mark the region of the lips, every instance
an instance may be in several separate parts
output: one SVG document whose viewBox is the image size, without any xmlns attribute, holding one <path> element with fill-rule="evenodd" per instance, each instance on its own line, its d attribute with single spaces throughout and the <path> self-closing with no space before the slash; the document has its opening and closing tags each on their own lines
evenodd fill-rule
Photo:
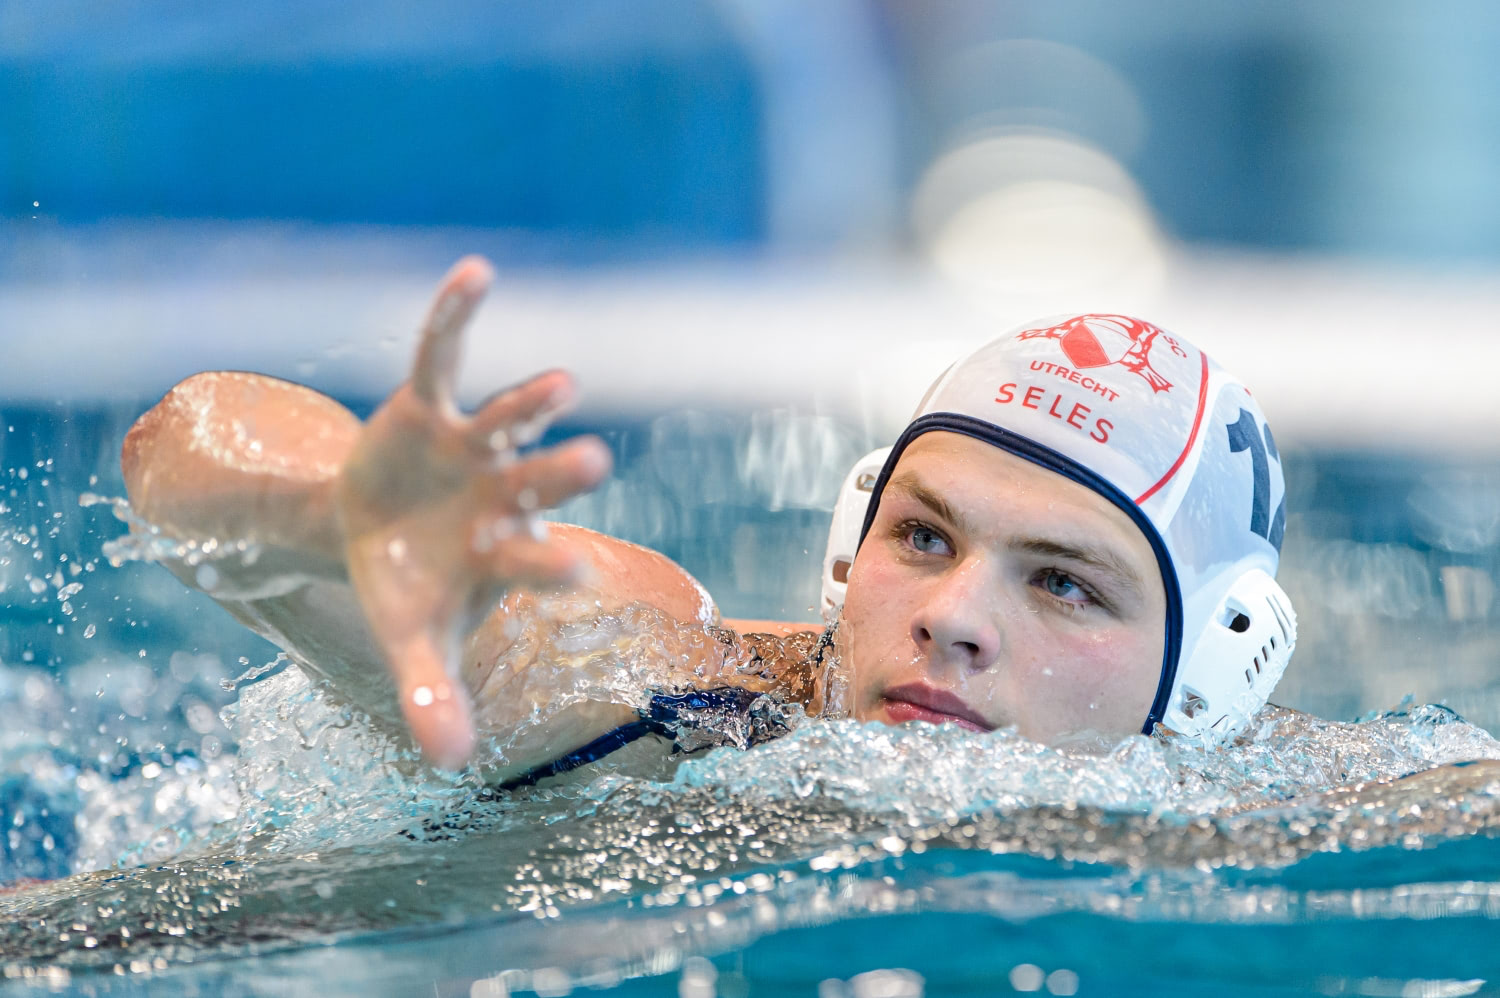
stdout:
<svg viewBox="0 0 1500 998">
<path fill-rule="evenodd" d="M 993 726 L 956 694 L 919 683 L 910 683 L 887 689 L 883 695 L 883 706 L 887 715 L 896 723 L 914 720 L 937 724 L 952 723 L 973 731 L 985 732 L 995 730 Z"/>
</svg>

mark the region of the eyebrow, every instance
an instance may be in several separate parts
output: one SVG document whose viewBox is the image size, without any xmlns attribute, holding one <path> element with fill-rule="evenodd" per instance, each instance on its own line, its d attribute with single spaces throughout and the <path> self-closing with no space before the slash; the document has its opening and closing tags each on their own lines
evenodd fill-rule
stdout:
<svg viewBox="0 0 1500 998">
<path fill-rule="evenodd" d="M 1135 595 L 1142 594 L 1142 583 L 1137 573 L 1113 552 L 1107 549 L 1082 547 L 1037 537 L 1025 537 L 1012 542 L 1010 548 L 1046 557 L 1076 561 L 1110 577 L 1116 587 Z"/>
<path fill-rule="evenodd" d="M 1039 536 L 1023 536 L 1012 540 L 1007 544 L 1011 549 L 1036 555 L 1073 561 L 1108 575 L 1116 585 L 1136 595 L 1143 593 L 1143 582 L 1138 573 L 1113 551 L 1105 547 L 1075 544 Z M 976 534 L 974 521 L 958 512 L 939 494 L 927 486 L 911 471 L 892 478 L 887 484 L 886 490 L 899 492 L 917 501 L 964 533 Z"/>
<path fill-rule="evenodd" d="M 942 496 L 927 486 L 913 473 L 908 471 L 892 478 L 888 482 L 885 489 L 887 493 L 894 491 L 899 492 L 917 501 L 939 516 L 966 533 L 976 533 L 975 524 L 952 508 Z"/>
</svg>

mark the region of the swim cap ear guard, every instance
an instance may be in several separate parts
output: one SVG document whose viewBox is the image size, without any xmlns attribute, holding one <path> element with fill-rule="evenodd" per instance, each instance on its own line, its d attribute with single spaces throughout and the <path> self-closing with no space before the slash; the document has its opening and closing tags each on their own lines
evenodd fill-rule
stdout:
<svg viewBox="0 0 1500 998">
<path fill-rule="evenodd" d="M 875 483 L 892 448 L 884 447 L 873 451 L 858 460 L 844 479 L 835 507 L 823 561 L 821 609 L 825 622 L 832 623 L 841 609 L 845 598 L 848 574 L 861 541 L 863 524 Z"/>
<path fill-rule="evenodd" d="M 868 489 L 862 487 L 880 451 L 863 458 L 843 484 L 824 562 L 824 615 L 837 615 L 851 558 L 850 524 L 861 519 L 859 540 L 874 520 L 881 492 L 909 442 L 927 431 L 955 432 L 982 440 L 1089 487 L 1127 513 L 1155 551 L 1166 596 L 1163 661 L 1158 686 L 1142 731 L 1149 735 L 1158 728 L 1215 741 L 1230 739 L 1266 704 L 1295 647 L 1296 619 L 1289 600 L 1274 580 L 1285 523 L 1284 486 L 1278 449 L 1258 405 L 1244 387 L 1190 343 L 1140 319 L 1093 313 L 1045 320 L 1011 331 L 950 367 L 929 390 Z"/>
</svg>

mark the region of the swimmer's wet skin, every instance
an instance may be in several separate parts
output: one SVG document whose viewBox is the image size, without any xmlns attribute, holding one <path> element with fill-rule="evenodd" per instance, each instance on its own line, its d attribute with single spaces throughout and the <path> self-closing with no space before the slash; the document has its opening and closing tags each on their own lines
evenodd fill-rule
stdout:
<svg viewBox="0 0 1500 998">
<path fill-rule="evenodd" d="M 493 275 L 484 261 L 466 258 L 443 281 L 423 331 L 412 375 L 365 423 L 313 390 L 261 376 L 210 372 L 184 381 L 132 427 L 121 459 L 134 511 L 172 537 L 252 539 L 259 557 L 221 566 L 208 594 L 386 727 L 408 731 L 431 763 L 450 768 L 474 759 L 493 781 L 524 780 L 649 717 L 654 697 L 724 686 L 762 692 L 861 720 L 950 722 L 979 730 L 1013 726 L 1025 737 L 1052 743 L 1166 731 L 1212 740 L 1232 738 L 1266 702 L 1293 649 L 1296 618 L 1273 578 L 1285 517 L 1280 459 L 1261 412 L 1246 390 L 1187 341 L 1139 319 L 1104 314 L 1053 318 L 1008 332 L 957 363 L 933 385 L 868 491 L 846 489 L 838 522 L 862 522 L 831 656 L 813 624 L 755 622 L 766 635 L 741 640 L 694 579 L 658 553 L 578 527 L 539 523 L 536 512 L 596 486 L 609 473 L 609 451 L 592 437 L 518 456 L 575 397 L 566 373 L 547 372 L 463 415 L 453 401 L 461 334 Z M 190 586 L 202 578 L 177 565 Z"/>
</svg>

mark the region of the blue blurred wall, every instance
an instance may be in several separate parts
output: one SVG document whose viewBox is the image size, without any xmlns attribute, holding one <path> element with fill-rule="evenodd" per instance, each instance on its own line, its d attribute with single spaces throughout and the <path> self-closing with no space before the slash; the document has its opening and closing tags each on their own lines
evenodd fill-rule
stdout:
<svg viewBox="0 0 1500 998">
<path fill-rule="evenodd" d="M 983 122 L 1016 120 L 1072 134 L 1116 156 L 1136 177 L 1167 231 L 1187 241 L 1447 261 L 1500 259 L 1500 5 L 1488 0 L 1127 0 L 827 0 L 812 8 L 780 0 L 534 0 L 335 3 L 331 0 L 273 0 L 241 7 L 146 0 L 8 0 L 0 5 L 0 221 L 264 217 L 338 223 L 482 225 L 560 239 L 574 254 L 639 255 L 657 249 L 777 245 L 804 215 L 826 214 L 803 232 L 826 245 L 903 243 L 907 198 L 927 163 Z M 1018 71 L 1002 62 L 955 86 L 952 69 L 985 45 L 1010 39 L 1041 40 L 1101 68 L 1091 76 L 1066 60 Z"/>
<path fill-rule="evenodd" d="M 645 0 L 631 3 L 275 3 L 190 10 L 179 4 L 92 4 L 93 18 L 59 4 L 10 4 L 0 24 L 0 187 L 6 216 L 24 220 L 36 212 L 65 223 L 120 218 L 268 218 L 340 223 L 481 225 L 567 233 L 582 241 L 621 236 L 683 244 L 752 242 L 762 235 L 764 198 L 756 84 L 745 55 L 711 7 Z"/>
</svg>

